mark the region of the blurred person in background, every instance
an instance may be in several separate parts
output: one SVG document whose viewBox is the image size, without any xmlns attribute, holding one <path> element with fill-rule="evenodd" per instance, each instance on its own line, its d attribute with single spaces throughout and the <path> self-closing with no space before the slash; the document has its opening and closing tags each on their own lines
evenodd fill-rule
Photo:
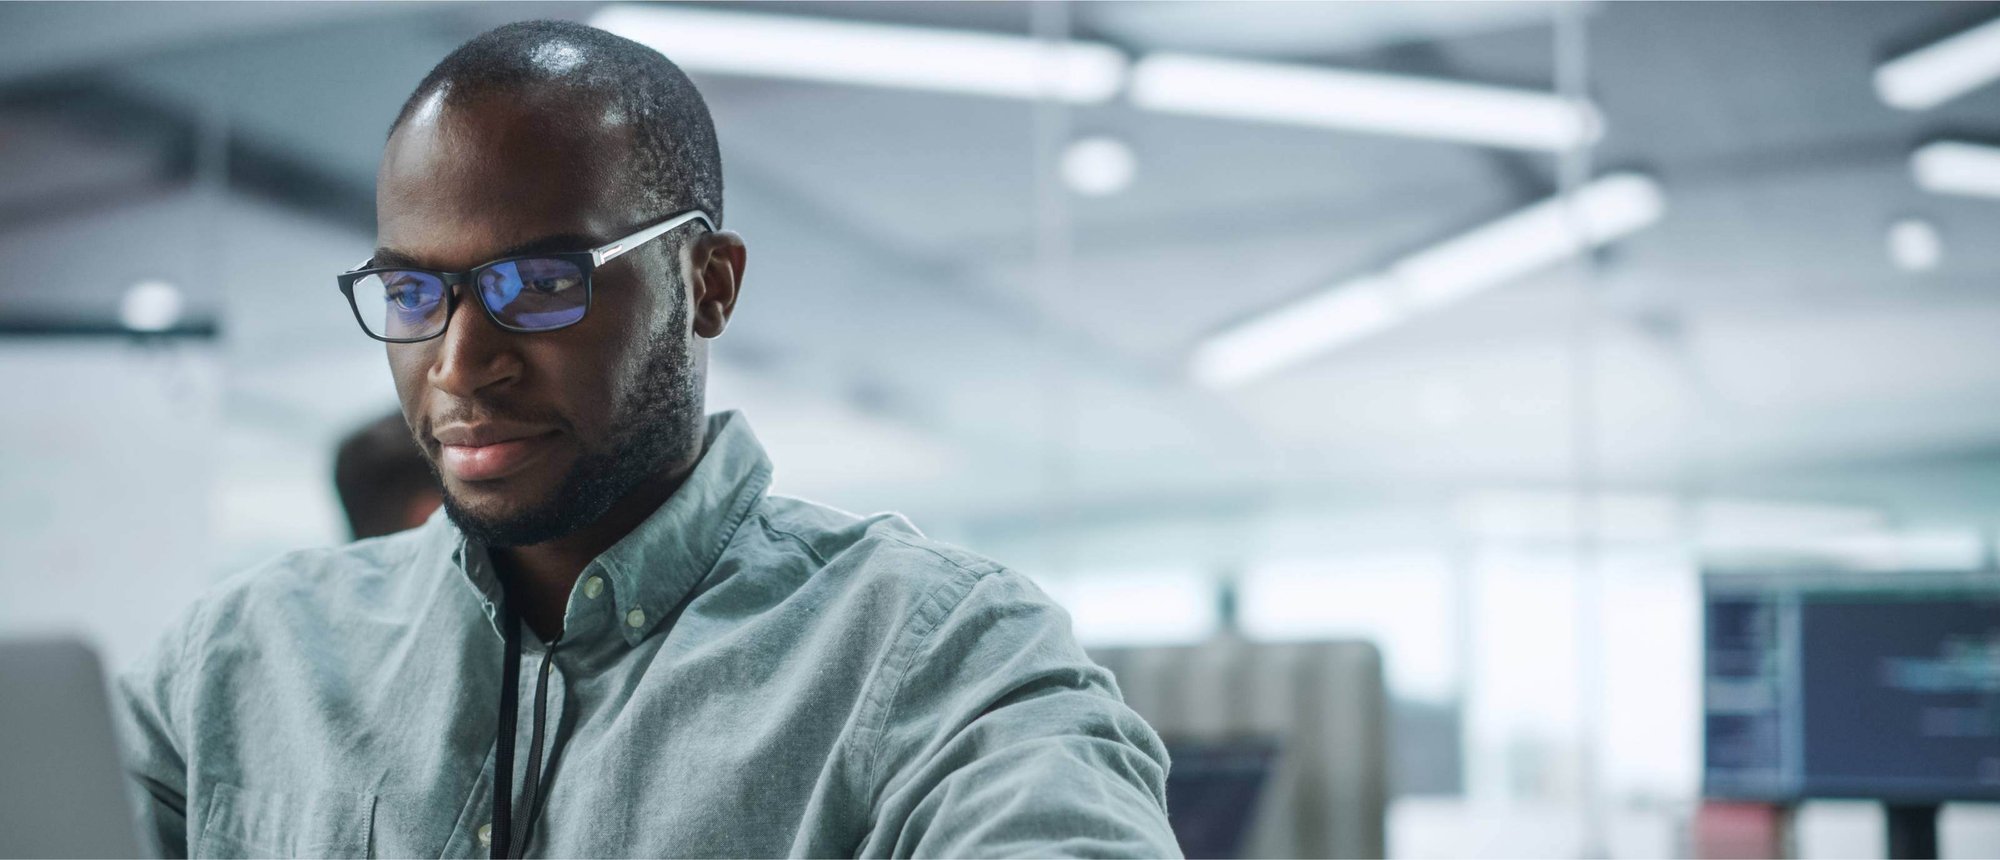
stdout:
<svg viewBox="0 0 2000 860">
<path fill-rule="evenodd" d="M 343 439 L 337 451 L 334 473 L 335 486 L 354 538 L 358 540 L 386 535 L 420 526 L 442 505 L 441 491 L 421 448 L 415 444 L 400 410 L 362 426 Z"/>
<path fill-rule="evenodd" d="M 377 177 L 378 250 L 338 282 L 365 334 L 383 341 L 409 429 L 441 482 L 445 515 L 389 537 L 287 555 L 212 591 L 120 685 L 145 826 L 169 855 L 594 856 L 1164 856 L 1178 853 L 1164 813 L 1165 751 L 1072 638 L 1067 617 L 1022 575 L 924 536 L 895 514 L 864 518 L 766 492 L 773 469 L 742 414 L 704 414 L 707 341 L 722 334 L 737 302 L 746 258 L 742 237 L 722 230 L 722 169 L 712 121 L 699 92 L 667 58 L 636 43 L 576 24 L 534 21 L 496 28 L 457 48 L 418 85 L 392 127 Z"/>
</svg>

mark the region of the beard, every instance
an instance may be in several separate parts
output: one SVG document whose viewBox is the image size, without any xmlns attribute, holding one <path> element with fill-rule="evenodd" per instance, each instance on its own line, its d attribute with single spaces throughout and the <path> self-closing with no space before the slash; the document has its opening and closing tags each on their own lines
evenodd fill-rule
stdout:
<svg viewBox="0 0 2000 860">
<path fill-rule="evenodd" d="M 443 493 L 443 508 L 464 536 L 490 547 L 530 546 L 563 537 L 597 521 L 645 480 L 652 478 L 700 445 L 704 434 L 703 403 L 691 340 L 687 336 L 687 300 L 678 301 L 665 332 L 654 335 L 640 363 L 635 384 L 625 387 L 629 393 L 614 409 L 611 435 L 604 444 L 584 450 L 553 493 L 527 507 L 499 515 L 484 515 L 466 508 L 447 488 Z M 427 457 L 435 474 L 438 466 Z"/>
</svg>

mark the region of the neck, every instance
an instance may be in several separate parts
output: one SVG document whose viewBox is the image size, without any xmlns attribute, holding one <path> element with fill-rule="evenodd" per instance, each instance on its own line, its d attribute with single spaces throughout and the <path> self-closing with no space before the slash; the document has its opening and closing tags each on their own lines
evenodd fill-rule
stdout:
<svg viewBox="0 0 2000 860">
<path fill-rule="evenodd" d="M 683 463 L 636 486 L 594 522 L 567 535 L 541 544 L 491 550 L 491 557 L 501 574 L 508 600 L 512 601 L 522 619 L 543 642 L 554 642 L 563 634 L 563 618 L 569 597 L 584 568 L 646 520 L 675 493 L 692 469 L 692 463 Z"/>
</svg>

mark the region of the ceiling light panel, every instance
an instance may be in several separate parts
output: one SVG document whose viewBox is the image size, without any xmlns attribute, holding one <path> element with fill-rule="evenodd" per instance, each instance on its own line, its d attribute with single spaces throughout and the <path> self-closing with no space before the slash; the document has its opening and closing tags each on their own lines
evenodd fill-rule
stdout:
<svg viewBox="0 0 2000 860">
<path fill-rule="evenodd" d="M 1132 71 L 1131 98 L 1136 105 L 1156 111 L 1328 128 L 1528 150 L 1563 151 L 1595 141 L 1602 130 L 1598 113 L 1592 106 L 1545 92 L 1302 65 L 1243 61 L 1178 54 L 1152 54 L 1139 61 Z"/>
<path fill-rule="evenodd" d="M 1938 141 L 1921 146 L 1911 155 L 1911 167 L 1916 184 L 1927 191 L 1940 194 L 1989 197 L 2000 197 L 2000 147 L 1956 141 Z"/>
<path fill-rule="evenodd" d="M 1994 20 L 1881 64 L 1875 71 L 1874 84 L 1878 95 L 1886 104 L 1903 110 L 1918 111 L 1933 108 L 2000 78 L 2000 20 Z"/>
<path fill-rule="evenodd" d="M 1623 238 L 1660 220 L 1666 207 L 1663 192 L 1655 180 L 1638 174 L 1612 174 L 1593 181 L 1569 195 L 1542 201 L 1401 259 L 1377 274 L 1341 283 L 1213 335 L 1196 348 L 1188 368 L 1196 384 L 1218 389 L 1237 386 L 1386 330 L 1411 319 L 1540 271 L 1586 250 Z"/>
<path fill-rule="evenodd" d="M 1122 52 L 1105 44 L 1082 42 L 1053 42 L 996 34 L 683 7 L 614 4 L 592 15 L 591 25 L 658 49 L 685 70 L 716 74 L 757 76 L 1022 99 L 1050 96 L 1074 103 L 1101 103 L 1114 97 L 1122 88 L 1128 64 Z"/>
<path fill-rule="evenodd" d="M 1395 286 L 1383 278 L 1366 278 L 1323 290 L 1310 297 L 1227 330 L 1204 343 L 1196 350 L 1191 371 L 1196 383 L 1211 388 L 1228 388 L 1401 323 L 1406 314 L 1395 294 Z"/>
</svg>

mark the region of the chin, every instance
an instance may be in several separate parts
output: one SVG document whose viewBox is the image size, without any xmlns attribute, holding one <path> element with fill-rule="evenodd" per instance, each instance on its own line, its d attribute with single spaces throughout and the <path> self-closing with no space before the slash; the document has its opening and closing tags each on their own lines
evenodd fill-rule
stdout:
<svg viewBox="0 0 2000 860">
<path fill-rule="evenodd" d="M 446 488 L 444 505 L 455 521 L 464 521 L 500 524 L 532 517 L 535 511 L 547 505 L 542 499 L 505 497 L 512 495 L 479 490 L 469 492 L 456 488 Z"/>
<path fill-rule="evenodd" d="M 602 517 L 645 478 L 660 471 L 656 458 L 634 456 L 622 450 L 609 452 L 587 452 L 573 457 L 551 457 L 527 470 L 494 481 L 466 482 L 447 477 L 444 481 L 446 512 L 467 537 L 491 547 L 531 546 L 570 535 Z"/>
<path fill-rule="evenodd" d="M 442 482 L 444 491 L 460 509 L 476 512 L 481 515 L 504 517 L 543 506 L 555 495 L 559 482 L 536 479 L 540 476 L 518 475 L 496 480 L 469 482 L 448 478 Z"/>
<path fill-rule="evenodd" d="M 564 512 L 565 507 L 548 493 L 535 494 L 508 492 L 490 488 L 482 488 L 469 491 L 447 485 L 443 505 L 449 517 L 467 537 L 490 547 L 508 547 L 532 545 L 561 537 L 575 530 L 576 525 Z"/>
</svg>

